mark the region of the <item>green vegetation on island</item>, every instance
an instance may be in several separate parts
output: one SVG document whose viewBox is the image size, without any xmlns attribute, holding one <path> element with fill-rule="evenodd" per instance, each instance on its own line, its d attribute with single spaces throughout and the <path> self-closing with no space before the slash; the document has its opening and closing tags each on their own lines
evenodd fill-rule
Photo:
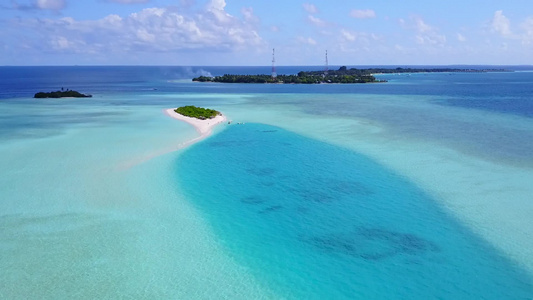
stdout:
<svg viewBox="0 0 533 300">
<path fill-rule="evenodd" d="M 502 69 L 469 69 L 447 68 L 373 68 L 361 69 L 353 68 L 349 69 L 344 65 L 337 70 L 319 71 L 302 71 L 295 75 L 277 75 L 275 78 L 270 75 L 238 75 L 226 74 L 222 76 L 209 77 L 203 76 L 193 78 L 193 81 L 202 82 L 242 83 L 273 83 L 298 84 L 342 83 L 340 84 L 353 83 L 362 83 L 385 82 L 387 81 L 374 78 L 373 74 L 420 73 L 443 72 L 495 72 L 506 71 Z"/>
<path fill-rule="evenodd" d="M 412 73 L 473 73 L 496 72 L 505 72 L 508 70 L 502 69 L 479 69 L 443 68 L 400 68 L 402 67 L 394 68 L 372 68 L 360 69 L 352 68 L 348 70 L 344 65 L 343 67 L 336 71 L 329 71 L 329 73 L 336 74 L 341 74 L 344 72 L 352 72 L 355 74 L 363 75 L 380 74 L 389 74 Z M 317 74 L 321 72 L 314 71 L 309 73 Z"/>
<path fill-rule="evenodd" d="M 351 70 L 346 70 L 346 67 L 342 67 L 337 71 L 323 72 L 325 71 L 307 72 L 302 71 L 295 75 L 277 75 L 275 78 L 270 75 L 236 75 L 226 74 L 222 76 L 211 77 L 201 76 L 193 79 L 193 81 L 204 82 L 242 83 L 274 83 L 297 84 L 308 84 L 331 83 L 359 83 L 382 82 L 370 74 L 360 74 Z"/>
<path fill-rule="evenodd" d="M 88 95 L 80 93 L 76 91 L 70 90 L 69 89 L 65 90 L 62 89 L 61 91 L 47 92 L 49 93 L 43 92 L 39 92 L 34 95 L 34 98 L 62 98 L 66 97 L 81 98 L 85 98 L 92 97 L 92 95 Z"/>
<path fill-rule="evenodd" d="M 210 119 L 216 117 L 217 115 L 221 115 L 221 113 L 215 110 L 193 106 L 189 105 L 191 106 L 186 106 L 180 107 L 174 110 L 175 112 L 184 116 L 191 117 L 203 120 L 208 119 Z"/>
</svg>

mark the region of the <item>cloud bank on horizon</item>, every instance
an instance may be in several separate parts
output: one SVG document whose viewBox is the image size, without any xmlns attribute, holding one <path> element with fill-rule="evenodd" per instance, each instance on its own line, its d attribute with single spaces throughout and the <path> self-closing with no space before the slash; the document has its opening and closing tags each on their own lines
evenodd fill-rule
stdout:
<svg viewBox="0 0 533 300">
<path fill-rule="evenodd" d="M 455 0 L 439 3 L 423 3 L 413 0 L 405 0 L 400 3 L 340 1 L 303 1 L 189 0 L 6 0 L 6 4 L 0 4 L 0 65 L 70 65 L 74 64 L 103 65 L 269 65 L 272 48 L 276 48 L 276 60 L 279 65 L 320 65 L 324 63 L 324 51 L 328 50 L 330 65 L 472 64 L 533 64 L 533 1 L 519 0 L 506 2 L 473 0 L 467 2 Z"/>
</svg>

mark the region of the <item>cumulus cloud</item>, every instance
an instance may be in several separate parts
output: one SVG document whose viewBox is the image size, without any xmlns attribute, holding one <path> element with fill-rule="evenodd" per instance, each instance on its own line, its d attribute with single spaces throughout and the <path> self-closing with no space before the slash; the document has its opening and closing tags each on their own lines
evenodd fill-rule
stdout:
<svg viewBox="0 0 533 300">
<path fill-rule="evenodd" d="M 495 12 L 490 24 L 491 28 L 492 31 L 497 33 L 503 36 L 511 36 L 512 34 L 510 27 L 510 23 L 509 19 L 505 16 L 503 14 L 503 10 L 499 10 Z"/>
<path fill-rule="evenodd" d="M 422 32 L 420 33 L 430 32 L 434 30 L 431 26 L 425 23 L 422 19 L 418 17 L 414 17 L 413 19 L 415 23 L 415 27 L 417 31 Z"/>
<path fill-rule="evenodd" d="M 244 17 L 245 21 L 250 22 L 259 22 L 259 18 L 255 15 L 252 7 L 243 7 L 241 10 L 241 12 Z"/>
<path fill-rule="evenodd" d="M 343 38 L 347 41 L 348 41 L 352 42 L 356 40 L 356 34 L 351 32 L 344 29 L 340 31 Z"/>
<path fill-rule="evenodd" d="M 442 45 L 447 42 L 446 41 L 446 36 L 442 35 L 434 34 L 430 34 L 432 35 L 417 35 L 416 34 L 415 39 L 418 44 L 424 45 Z"/>
<path fill-rule="evenodd" d="M 341 44 L 347 43 L 351 43 L 356 42 L 360 45 L 369 45 L 375 43 L 375 42 L 380 40 L 380 37 L 373 33 L 363 32 L 358 32 L 345 29 L 341 29 L 340 34 L 340 40 Z"/>
<path fill-rule="evenodd" d="M 225 1 L 221 0 L 211 1 L 209 6 L 193 15 L 183 15 L 175 8 L 147 8 L 124 17 L 116 15 L 110 15 L 104 18 L 95 20 L 76 20 L 72 18 L 63 18 L 56 20 L 49 19 L 19 20 L 17 26 L 37 37 L 31 40 L 35 49 L 48 45 L 43 51 L 53 51 L 77 53 L 126 53 L 130 51 L 170 52 L 195 49 L 224 50 L 244 49 L 253 48 L 264 43 L 256 31 L 253 24 L 229 14 L 224 10 Z"/>
<path fill-rule="evenodd" d="M 420 45 L 442 46 L 446 43 L 447 39 L 445 35 L 439 33 L 438 29 L 426 23 L 421 17 L 417 16 L 411 16 L 409 20 L 399 19 L 400 25 L 406 29 L 414 31 L 416 33 L 414 37 L 415 42 Z"/>
<path fill-rule="evenodd" d="M 309 13 L 311 14 L 315 14 L 319 12 L 318 11 L 317 7 L 313 4 L 308 3 L 304 3 L 303 6 L 304 10 Z"/>
<path fill-rule="evenodd" d="M 323 20 L 314 16 L 310 15 L 309 14 L 308 19 L 312 24 L 313 24 L 317 26 L 322 27 L 326 26 L 326 22 Z"/>
<path fill-rule="evenodd" d="M 50 43 L 54 49 L 59 50 L 67 49 L 72 47 L 72 42 L 71 42 L 66 38 L 62 36 L 57 36 L 53 38 L 52 38 L 50 42 Z"/>
<path fill-rule="evenodd" d="M 207 4 L 208 10 L 218 10 L 223 11 L 225 8 L 226 4 L 225 0 L 212 0 Z"/>
<path fill-rule="evenodd" d="M 218 20 L 219 22 L 226 23 L 231 22 L 232 16 L 225 11 L 225 8 L 226 4 L 225 0 L 211 0 L 207 5 L 207 11 L 211 12 Z"/>
<path fill-rule="evenodd" d="M 362 19 L 371 18 L 375 18 L 376 16 L 375 12 L 373 10 L 367 9 L 365 10 L 353 10 L 350 12 L 350 16 L 354 18 Z"/>
<path fill-rule="evenodd" d="M 507 39 L 520 41 L 524 45 L 533 43 L 533 17 L 528 17 L 514 30 L 511 29 L 511 21 L 505 16 L 501 10 L 497 10 L 494 14 L 489 24 L 490 30 L 493 33 L 495 33 L 504 38 Z"/>
</svg>

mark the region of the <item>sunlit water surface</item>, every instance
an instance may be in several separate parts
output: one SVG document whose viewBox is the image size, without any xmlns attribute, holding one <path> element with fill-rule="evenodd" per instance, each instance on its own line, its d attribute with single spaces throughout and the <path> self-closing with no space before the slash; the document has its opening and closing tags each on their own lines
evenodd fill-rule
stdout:
<svg viewBox="0 0 533 300">
<path fill-rule="evenodd" d="M 257 73 L 255 68 L 99 67 L 39 68 L 1 67 L 0 100 L 0 298 L 176 298 L 358 298 L 527 299 L 532 297 L 532 204 L 533 72 L 501 73 L 388 75 L 386 84 L 350 85 L 245 85 L 199 84 L 183 79 L 202 74 Z M 211 137 L 187 149 L 181 147 L 197 135 L 192 127 L 163 115 L 163 109 L 188 104 L 213 107 L 224 112 L 234 123 L 221 125 Z M 34 92 L 55 90 L 63 87 L 95 95 L 89 99 L 31 99 Z M 298 68 L 286 68 L 288 72 L 298 73 Z"/>
</svg>

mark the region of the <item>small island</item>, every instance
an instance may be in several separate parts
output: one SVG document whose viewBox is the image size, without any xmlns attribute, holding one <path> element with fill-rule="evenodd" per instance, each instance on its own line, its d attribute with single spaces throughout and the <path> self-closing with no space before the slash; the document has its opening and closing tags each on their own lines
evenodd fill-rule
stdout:
<svg viewBox="0 0 533 300">
<path fill-rule="evenodd" d="M 202 120 L 211 119 L 216 118 L 214 117 L 218 116 L 222 114 L 218 111 L 211 109 L 203 108 L 190 105 L 189 106 L 185 106 L 179 107 L 173 111 L 184 116 L 190 117 Z"/>
<path fill-rule="evenodd" d="M 184 106 L 176 109 L 172 108 L 163 110 L 167 115 L 173 118 L 187 123 L 195 127 L 195 128 L 201 136 L 185 144 L 185 145 L 196 142 L 210 135 L 214 127 L 226 121 L 226 117 L 221 113 L 215 110 L 192 106 Z"/>
<path fill-rule="evenodd" d="M 92 95 L 84 94 L 81 93 L 77 91 L 66 89 L 68 90 L 60 90 L 62 91 L 44 92 L 39 92 L 34 95 L 34 98 L 64 98 L 68 97 L 73 98 L 87 98 L 92 97 Z"/>
<path fill-rule="evenodd" d="M 499 69 L 469 69 L 447 68 L 374 68 L 362 69 L 352 68 L 348 69 L 345 65 L 336 70 L 318 71 L 301 71 L 296 75 L 278 75 L 274 77 L 271 75 L 240 75 L 226 74 L 222 76 L 209 77 L 205 76 L 196 77 L 191 80 L 201 82 L 241 83 L 265 83 L 288 84 L 332 84 L 373 83 L 388 82 L 385 80 L 376 79 L 375 74 L 389 74 L 412 73 L 439 73 L 448 72 L 452 73 L 465 72 L 501 72 L 507 70 Z"/>
<path fill-rule="evenodd" d="M 371 74 L 355 69 L 348 69 L 344 66 L 336 71 L 332 70 L 327 72 L 323 71 L 302 71 L 295 75 L 278 75 L 274 77 L 270 75 L 236 75 L 226 74 L 222 76 L 211 77 L 201 76 L 193 79 L 193 81 L 204 82 L 240 83 L 270 83 L 293 84 L 305 84 L 336 83 L 361 83 L 386 82 L 383 80 L 378 80 Z"/>
</svg>

